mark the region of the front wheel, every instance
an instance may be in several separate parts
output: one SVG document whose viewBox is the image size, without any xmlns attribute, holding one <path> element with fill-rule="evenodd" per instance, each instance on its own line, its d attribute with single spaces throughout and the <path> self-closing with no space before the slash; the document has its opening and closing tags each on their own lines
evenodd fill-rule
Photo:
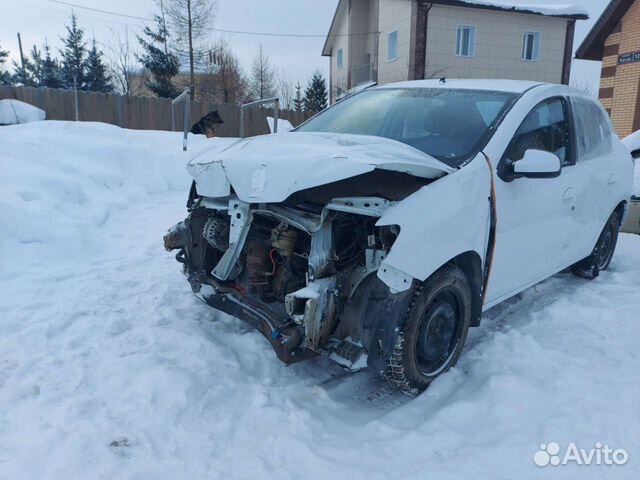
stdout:
<svg viewBox="0 0 640 480">
<path fill-rule="evenodd" d="M 617 243 L 621 220 L 618 212 L 616 210 L 609 218 L 590 256 L 586 258 L 572 267 L 572 272 L 576 275 L 584 278 L 593 279 L 597 277 L 600 271 L 607 270 L 613 257 Z"/>
<path fill-rule="evenodd" d="M 403 326 L 397 337 L 394 349 L 388 361 L 385 376 L 389 382 L 408 393 L 417 393 L 425 389 L 434 379 L 454 366 L 461 354 L 470 324 L 472 295 L 470 286 L 465 274 L 458 268 L 452 265 L 447 265 L 436 272 L 416 289 L 415 296 L 407 312 Z"/>
</svg>

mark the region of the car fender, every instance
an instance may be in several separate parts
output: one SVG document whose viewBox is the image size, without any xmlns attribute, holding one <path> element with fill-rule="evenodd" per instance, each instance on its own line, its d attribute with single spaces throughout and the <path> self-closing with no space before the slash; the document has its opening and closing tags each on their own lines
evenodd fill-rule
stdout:
<svg viewBox="0 0 640 480">
<path fill-rule="evenodd" d="M 410 288 L 414 279 L 424 281 L 439 268 L 458 255 L 471 251 L 476 252 L 484 264 L 489 236 L 490 216 L 491 174 L 483 154 L 479 153 L 475 159 L 460 169 L 424 187 L 386 211 L 378 221 L 377 226 L 397 225 L 400 229 L 400 233 L 378 271 L 378 276 L 392 291 L 401 292 Z"/>
</svg>

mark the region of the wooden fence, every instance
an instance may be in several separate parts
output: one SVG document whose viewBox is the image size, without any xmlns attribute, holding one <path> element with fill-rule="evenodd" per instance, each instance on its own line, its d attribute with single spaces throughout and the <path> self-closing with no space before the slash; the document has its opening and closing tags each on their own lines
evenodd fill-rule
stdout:
<svg viewBox="0 0 640 480">
<path fill-rule="evenodd" d="M 79 121 L 93 121 L 113 124 L 124 128 L 150 130 L 171 130 L 171 100 L 152 97 L 123 96 L 115 94 L 106 94 L 91 92 L 78 92 Z M 0 100 L 8 98 L 20 100 L 45 110 L 48 120 L 75 120 L 75 107 L 74 92 L 69 90 L 25 87 L 0 86 Z M 194 123 L 212 110 L 218 111 L 225 124 L 215 126 L 217 134 L 224 137 L 238 137 L 240 130 L 240 106 L 233 104 L 220 104 L 197 102 L 191 102 L 191 123 Z M 251 136 L 269 133 L 266 117 L 273 116 L 273 109 L 257 108 L 248 110 L 245 115 L 245 136 Z M 303 113 L 287 110 L 280 110 L 279 117 L 287 120 L 294 126 L 299 125 L 305 118 Z M 175 106 L 175 127 L 178 132 L 183 130 L 183 114 L 184 102 Z"/>
</svg>

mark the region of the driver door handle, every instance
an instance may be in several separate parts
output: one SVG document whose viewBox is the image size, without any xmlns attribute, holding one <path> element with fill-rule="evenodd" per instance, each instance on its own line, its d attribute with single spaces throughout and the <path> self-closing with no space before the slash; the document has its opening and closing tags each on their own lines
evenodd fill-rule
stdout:
<svg viewBox="0 0 640 480">
<path fill-rule="evenodd" d="M 574 198 L 575 194 L 575 189 L 571 187 L 566 190 L 563 195 L 563 200 L 566 201 L 571 200 Z"/>
</svg>

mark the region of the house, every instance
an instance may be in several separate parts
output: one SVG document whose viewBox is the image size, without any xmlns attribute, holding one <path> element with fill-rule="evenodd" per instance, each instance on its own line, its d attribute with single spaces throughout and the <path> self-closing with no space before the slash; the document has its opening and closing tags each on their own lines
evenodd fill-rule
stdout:
<svg viewBox="0 0 640 480">
<path fill-rule="evenodd" d="M 574 27 L 577 20 L 588 18 L 587 11 L 581 7 L 554 4 L 548 0 L 410 0 L 339 0 L 321 55 L 331 57 L 330 71 L 331 102 L 348 91 L 371 82 L 382 84 L 399 81 L 441 77 L 460 78 L 489 78 L 522 79 L 568 84 L 573 50 Z"/>
<path fill-rule="evenodd" d="M 612 0 L 578 49 L 576 55 L 577 59 L 602 61 L 601 78 L 599 97 L 610 116 L 618 135 L 624 137 L 640 129 L 640 0 Z"/>
</svg>

